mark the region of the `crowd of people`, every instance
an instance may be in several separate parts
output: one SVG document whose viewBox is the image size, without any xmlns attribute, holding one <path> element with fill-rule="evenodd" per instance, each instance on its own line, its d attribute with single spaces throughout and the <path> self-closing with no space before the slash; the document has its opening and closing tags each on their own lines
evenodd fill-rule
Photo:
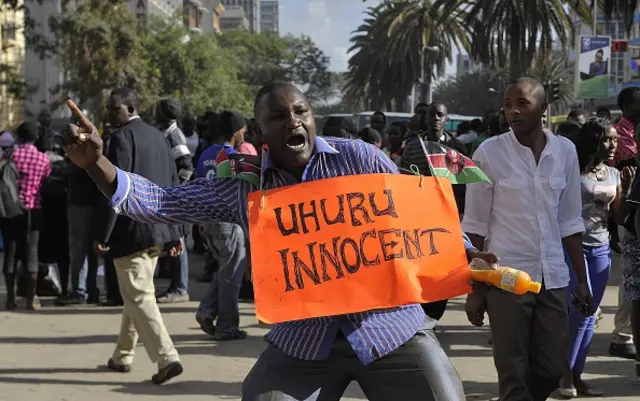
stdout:
<svg viewBox="0 0 640 401">
<path fill-rule="evenodd" d="M 0 136 L 5 162 L 17 169 L 21 214 L 0 219 L 5 248 L 3 273 L 7 284 L 6 309 L 17 308 L 15 284 L 24 276 L 27 308 L 40 309 L 37 293 L 39 263 L 57 263 L 64 292 L 55 303 L 65 305 L 101 302 L 97 277 L 99 258 L 104 259 L 106 305 L 123 305 L 122 327 L 108 368 L 118 372 L 130 372 L 138 337 L 158 369 L 152 381 L 158 385 L 182 373 L 183 368 L 157 304 L 188 301 L 189 269 L 185 237 L 193 235 L 195 252 L 206 252 L 208 289 L 195 314 L 201 329 L 219 342 L 246 338 L 239 326 L 238 299 L 252 297 L 246 277 L 250 262 L 246 197 L 254 188 L 247 182 L 217 179 L 220 153 L 253 155 L 269 165 L 260 178 L 267 189 L 343 175 L 410 172 L 415 165 L 424 176 L 430 174 L 422 140 L 437 142 L 473 159 L 492 181 L 453 186 L 468 256 L 519 268 L 544 285 L 540 294 L 513 295 L 497 288 L 476 283 L 464 306 L 470 323 L 480 326 L 488 314 L 501 400 L 545 400 L 555 390 L 567 397 L 603 395 L 581 378 L 611 267 L 611 250 L 621 252 L 624 277 L 610 352 L 612 356 L 636 360 L 636 372 L 640 379 L 640 363 L 633 340 L 640 339 L 640 241 L 635 233 L 640 221 L 634 205 L 640 204 L 640 185 L 635 185 L 637 147 L 635 134 L 640 118 L 640 88 L 625 88 L 617 99 L 623 116 L 613 122 L 607 109 L 594 114 L 576 108 L 554 134 L 545 128 L 546 98 L 541 83 L 522 77 L 505 90 L 504 107 L 447 132 L 447 105 L 418 103 L 410 123 L 389 123 L 383 111 L 372 114 L 370 126 L 357 130 L 348 118 L 329 117 L 317 137 L 313 112 L 305 96 L 291 84 L 276 81 L 263 87 L 257 95 L 252 121 L 232 109 L 195 117 L 170 98 L 157 103 L 153 126 L 139 117 L 139 97 L 133 89 L 117 88 L 110 95 L 102 135 L 92 126 L 72 125 L 61 134 L 50 129 L 51 115 L 45 110 L 35 122 L 27 122 Z M 432 331 L 447 309 L 445 301 L 276 324 L 265 338 L 269 345 L 243 383 L 243 400 L 339 400 L 350 381 L 356 379 L 370 400 L 465 400 L 460 380 Z M 172 279 L 168 290 L 156 295 L 153 278 L 158 270 Z M 626 229 L 621 245 L 618 240 L 618 223 Z"/>
</svg>

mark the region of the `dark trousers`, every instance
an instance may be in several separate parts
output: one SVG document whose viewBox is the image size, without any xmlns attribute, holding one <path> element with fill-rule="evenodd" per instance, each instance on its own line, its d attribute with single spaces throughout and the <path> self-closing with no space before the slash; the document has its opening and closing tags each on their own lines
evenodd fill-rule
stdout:
<svg viewBox="0 0 640 401">
<path fill-rule="evenodd" d="M 426 315 L 435 320 L 440 320 L 444 314 L 447 306 L 448 300 L 439 301 L 421 304 L 422 307 Z"/>
<path fill-rule="evenodd" d="M 3 274 L 16 275 L 18 261 L 21 262 L 23 271 L 31 273 L 38 273 L 38 250 L 42 217 L 41 209 L 30 209 L 20 216 L 10 219 L 4 219 L 0 220 L 0 229 L 4 242 L 4 257 Z"/>
<path fill-rule="evenodd" d="M 105 287 L 107 294 L 107 300 L 117 303 L 122 303 L 123 301 L 120 291 L 115 269 L 113 258 L 107 254 L 103 256 L 104 267 Z"/>
<path fill-rule="evenodd" d="M 464 401 L 465 397 L 461 380 L 431 329 L 423 329 L 398 349 L 366 366 L 363 365 L 344 336 L 339 335 L 335 342 L 327 360 L 307 361 L 290 357 L 274 346 L 269 345 L 256 362 L 243 383 L 242 401 L 339 401 L 350 382 L 357 381 L 368 399 L 372 401 L 428 401 L 433 400 Z"/>
<path fill-rule="evenodd" d="M 538 294 L 528 293 L 524 295 L 517 295 L 492 287 L 487 294 L 487 309 L 492 333 L 494 360 L 499 379 L 499 401 L 546 401 L 550 394 L 557 389 L 560 378 L 568 367 L 568 308 L 565 288 L 549 290 L 544 289 Z"/>
</svg>

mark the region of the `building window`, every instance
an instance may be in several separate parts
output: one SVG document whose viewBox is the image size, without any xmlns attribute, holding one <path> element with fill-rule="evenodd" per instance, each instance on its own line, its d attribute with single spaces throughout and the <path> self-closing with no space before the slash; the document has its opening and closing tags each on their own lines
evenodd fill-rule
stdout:
<svg viewBox="0 0 640 401">
<path fill-rule="evenodd" d="M 2 25 L 1 34 L 2 40 L 15 40 L 16 38 L 16 27 L 15 23 L 6 23 Z"/>
<path fill-rule="evenodd" d="M 466 58 L 463 62 L 463 69 L 464 71 L 468 71 L 470 68 L 470 64 L 469 60 L 466 60 Z"/>
</svg>

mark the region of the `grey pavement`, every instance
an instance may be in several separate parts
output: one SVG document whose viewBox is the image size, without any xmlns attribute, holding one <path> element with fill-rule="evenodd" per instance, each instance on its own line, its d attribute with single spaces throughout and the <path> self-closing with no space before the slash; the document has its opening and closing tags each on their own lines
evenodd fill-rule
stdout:
<svg viewBox="0 0 640 401">
<path fill-rule="evenodd" d="M 166 324 L 180 353 L 185 370 L 182 376 L 162 386 L 154 386 L 149 380 L 155 369 L 141 346 L 138 351 L 134 370 L 128 374 L 111 373 L 103 367 L 112 352 L 120 321 L 120 310 L 116 308 L 87 307 L 65 308 L 54 307 L 51 300 L 45 300 L 45 309 L 36 313 L 18 312 L 0 312 L 0 401 L 148 401 L 161 399 L 186 401 L 239 400 L 242 380 L 265 345 L 262 338 L 269 328 L 258 323 L 251 304 L 242 304 L 242 325 L 250 334 L 246 340 L 223 343 L 212 342 L 198 329 L 194 319 L 197 302 L 166 306 L 162 308 Z M 496 397 L 496 376 L 486 329 L 471 328 L 464 315 L 462 298 L 452 301 L 437 331 L 438 336 L 464 381 L 469 400 L 490 400 Z M 616 304 L 619 272 L 616 256 L 613 276 L 602 306 L 604 317 L 597 331 L 584 377 L 606 392 L 605 400 L 640 400 L 640 387 L 633 376 L 633 362 L 609 357 L 607 352 Z M 355 382 L 345 395 L 344 400 L 362 400 L 366 399 Z M 195 277 L 202 269 L 202 259 L 195 255 L 192 259 L 192 273 Z M 191 295 L 195 298 L 204 291 L 204 285 L 192 282 Z M 157 280 L 159 289 L 167 280 Z"/>
</svg>

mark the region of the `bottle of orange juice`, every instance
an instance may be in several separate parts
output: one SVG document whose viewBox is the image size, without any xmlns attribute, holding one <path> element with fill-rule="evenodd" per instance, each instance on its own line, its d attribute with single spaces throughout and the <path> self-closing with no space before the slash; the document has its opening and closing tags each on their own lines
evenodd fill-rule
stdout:
<svg viewBox="0 0 640 401">
<path fill-rule="evenodd" d="M 541 283 L 533 281 L 527 273 L 513 268 L 500 266 L 496 268 L 484 269 L 481 262 L 473 263 L 475 260 L 470 264 L 471 270 L 472 280 L 491 284 L 506 291 L 521 295 L 528 292 L 539 293 L 542 287 Z"/>
</svg>

